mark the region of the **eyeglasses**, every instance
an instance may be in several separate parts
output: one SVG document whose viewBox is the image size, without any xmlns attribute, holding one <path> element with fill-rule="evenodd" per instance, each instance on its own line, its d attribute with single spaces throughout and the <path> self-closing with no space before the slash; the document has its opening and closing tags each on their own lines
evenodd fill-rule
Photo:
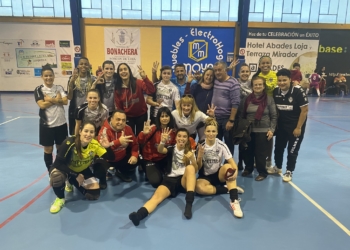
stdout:
<svg viewBox="0 0 350 250">
<path fill-rule="evenodd" d="M 184 97 L 192 98 L 193 99 L 194 98 L 193 95 L 189 94 L 185 94 L 181 97 L 185 98 Z"/>
</svg>

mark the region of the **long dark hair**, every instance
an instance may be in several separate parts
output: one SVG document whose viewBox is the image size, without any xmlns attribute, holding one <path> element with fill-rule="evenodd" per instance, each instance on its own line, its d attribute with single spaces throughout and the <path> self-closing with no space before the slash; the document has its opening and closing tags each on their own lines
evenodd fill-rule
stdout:
<svg viewBox="0 0 350 250">
<path fill-rule="evenodd" d="M 131 69 L 128 64 L 124 63 L 120 63 L 122 64 L 119 64 L 117 69 L 116 76 L 116 89 L 119 95 L 120 93 L 121 95 L 123 82 L 121 76 L 120 78 L 119 70 L 121 65 L 125 65 L 128 68 L 129 72 L 129 82 L 131 90 L 133 94 L 136 92 L 136 79 L 133 75 Z"/>
<path fill-rule="evenodd" d="M 261 72 L 261 68 L 259 67 L 260 63 L 263 58 L 269 58 L 272 64 L 272 60 L 270 56 L 266 55 L 262 56 L 261 56 L 258 63 L 258 70 L 253 76 L 253 77 L 258 76 Z"/>
<path fill-rule="evenodd" d="M 80 134 L 76 135 L 74 136 L 76 136 L 75 139 L 75 145 L 77 153 L 79 158 L 82 159 L 82 149 L 81 151 L 82 146 L 81 145 Z M 94 124 L 90 121 L 86 121 L 82 123 L 79 129 L 79 131 L 82 131 L 85 126 L 89 124 L 93 126 L 94 128 L 94 132 L 96 131 L 96 127 L 95 124 Z"/>
<path fill-rule="evenodd" d="M 170 118 L 170 120 L 167 126 L 168 127 L 171 129 L 174 129 L 175 125 L 174 127 L 175 121 L 174 123 L 174 118 L 171 113 L 171 112 L 168 107 L 163 107 L 159 108 L 156 119 L 156 122 L 155 120 L 157 130 L 162 130 L 161 125 L 160 118 L 162 114 L 162 113 L 166 113 Z"/>
</svg>

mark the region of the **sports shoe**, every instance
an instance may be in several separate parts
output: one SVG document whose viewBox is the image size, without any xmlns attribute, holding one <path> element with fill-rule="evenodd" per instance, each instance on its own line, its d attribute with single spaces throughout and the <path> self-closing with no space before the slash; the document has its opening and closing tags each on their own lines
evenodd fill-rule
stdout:
<svg viewBox="0 0 350 250">
<path fill-rule="evenodd" d="M 292 175 L 293 173 L 291 171 L 287 170 L 285 174 L 284 174 L 282 179 L 284 182 L 288 182 L 292 180 Z"/>
<path fill-rule="evenodd" d="M 244 193 L 244 189 L 238 186 L 236 187 L 238 194 L 243 194 Z M 227 188 L 227 185 L 225 185 L 223 186 Z M 230 191 L 226 192 L 229 193 L 229 192 Z"/>
<path fill-rule="evenodd" d="M 68 192 L 73 192 L 73 185 L 71 185 L 67 180 L 66 182 L 65 191 Z"/>
<path fill-rule="evenodd" d="M 241 218 L 243 217 L 243 213 L 240 206 L 240 199 L 236 200 L 234 202 L 230 202 L 230 205 L 233 211 L 234 216 L 239 217 L 237 218 Z"/>
<path fill-rule="evenodd" d="M 50 208 L 50 212 L 54 214 L 54 213 L 58 213 L 61 210 L 65 203 L 65 199 L 56 198 L 54 202 L 53 203 Z"/>
<path fill-rule="evenodd" d="M 269 174 L 280 174 L 282 173 L 282 169 L 281 169 L 276 166 L 267 168 L 266 169 Z"/>
</svg>

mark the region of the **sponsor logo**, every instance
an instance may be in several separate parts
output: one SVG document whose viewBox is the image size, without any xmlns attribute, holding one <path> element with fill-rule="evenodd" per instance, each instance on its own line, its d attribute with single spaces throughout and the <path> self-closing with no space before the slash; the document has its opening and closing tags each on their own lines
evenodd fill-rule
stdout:
<svg viewBox="0 0 350 250">
<path fill-rule="evenodd" d="M 62 47 L 70 47 L 70 41 L 66 41 L 62 40 L 63 41 L 59 41 L 59 46 Z"/>
<path fill-rule="evenodd" d="M 40 45 L 38 41 L 37 40 L 33 40 L 32 44 L 31 42 L 31 47 L 39 47 Z"/>
<path fill-rule="evenodd" d="M 208 56 L 208 42 L 207 42 L 204 40 L 193 40 L 188 43 L 188 57 L 197 62 L 201 61 L 207 58 Z"/>
<path fill-rule="evenodd" d="M 8 76 L 13 74 L 13 69 L 12 68 L 10 69 L 4 69 L 4 74 Z"/>
<path fill-rule="evenodd" d="M 41 76 L 41 73 L 42 69 L 40 68 L 34 68 L 34 76 L 39 77 Z"/>
<path fill-rule="evenodd" d="M 45 40 L 45 47 L 55 47 L 55 41 L 53 40 Z"/>
<path fill-rule="evenodd" d="M 62 61 L 69 61 L 70 63 L 71 59 L 71 55 L 60 55 L 61 62 Z"/>
<path fill-rule="evenodd" d="M 117 46 L 118 45 L 131 45 L 134 41 L 133 34 L 131 31 L 130 35 L 125 29 L 119 29 L 114 33 L 112 33 L 112 37 L 111 41 Z"/>
<path fill-rule="evenodd" d="M 338 54 L 343 53 L 347 53 L 347 47 L 335 46 L 324 46 L 320 44 L 319 47 L 318 52 L 321 53 L 331 53 L 335 54 L 334 53 Z"/>
<path fill-rule="evenodd" d="M 21 39 L 17 41 L 17 46 L 21 47 L 24 46 L 24 41 L 25 40 Z"/>
<path fill-rule="evenodd" d="M 0 44 L 11 45 L 12 43 L 13 42 L 1 41 L 0 40 Z"/>
<path fill-rule="evenodd" d="M 289 97 L 288 100 L 291 104 L 293 102 L 293 98 L 291 97 Z"/>
<path fill-rule="evenodd" d="M 16 73 L 18 75 L 31 75 L 31 70 L 17 70 Z"/>
</svg>

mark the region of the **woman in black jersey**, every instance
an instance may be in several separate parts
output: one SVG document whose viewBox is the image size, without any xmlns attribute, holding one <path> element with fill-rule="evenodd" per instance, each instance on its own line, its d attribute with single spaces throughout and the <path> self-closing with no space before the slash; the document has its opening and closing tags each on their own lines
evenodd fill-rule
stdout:
<svg viewBox="0 0 350 250">
<path fill-rule="evenodd" d="M 100 190 L 107 188 L 106 179 L 106 174 L 109 164 L 105 161 L 114 159 L 114 154 L 110 148 L 110 143 L 107 138 L 102 138 L 100 143 L 94 139 L 95 135 L 95 125 L 90 122 L 86 122 L 80 127 L 79 132 L 76 136 L 70 136 L 63 142 L 57 155 L 55 161 L 50 169 L 50 184 L 57 197 L 51 207 L 49 212 L 54 213 L 59 212 L 65 203 L 65 197 L 64 193 L 65 181 L 68 180 L 70 184 L 74 185 L 88 200 L 97 200 L 100 195 Z"/>
</svg>

